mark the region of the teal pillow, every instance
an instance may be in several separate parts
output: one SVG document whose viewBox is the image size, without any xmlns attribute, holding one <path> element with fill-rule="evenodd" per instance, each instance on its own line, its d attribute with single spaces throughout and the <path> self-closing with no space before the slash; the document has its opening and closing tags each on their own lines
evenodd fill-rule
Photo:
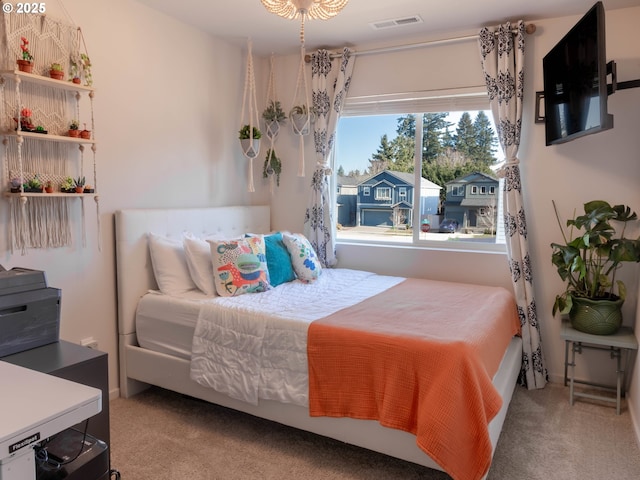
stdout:
<svg viewBox="0 0 640 480">
<path fill-rule="evenodd" d="M 282 233 L 277 232 L 276 233 L 264 236 L 266 248 L 266 258 L 270 281 L 272 287 L 295 280 L 296 277 L 289 252 L 283 241 Z"/>
</svg>

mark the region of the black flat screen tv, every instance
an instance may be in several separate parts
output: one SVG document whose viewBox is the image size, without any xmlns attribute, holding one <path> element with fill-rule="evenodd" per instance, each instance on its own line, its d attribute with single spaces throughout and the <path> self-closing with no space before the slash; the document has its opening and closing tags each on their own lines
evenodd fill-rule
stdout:
<svg viewBox="0 0 640 480">
<path fill-rule="evenodd" d="M 546 145 L 564 143 L 586 135 L 613 128 L 613 116 L 607 113 L 608 88 L 607 83 L 607 68 L 605 44 L 605 14 L 602 2 L 597 2 L 583 17 L 557 44 L 543 59 L 544 95 Z"/>
</svg>

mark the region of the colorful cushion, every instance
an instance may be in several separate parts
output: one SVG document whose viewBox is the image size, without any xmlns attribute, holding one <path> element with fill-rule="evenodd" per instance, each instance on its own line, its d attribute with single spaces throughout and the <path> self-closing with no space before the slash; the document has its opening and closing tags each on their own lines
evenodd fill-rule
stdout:
<svg viewBox="0 0 640 480">
<path fill-rule="evenodd" d="M 275 233 L 264 236 L 266 251 L 266 257 L 269 274 L 270 284 L 273 287 L 295 280 L 296 276 L 288 250 L 283 241 L 282 232 L 275 232 Z M 254 236 L 254 234 L 247 234 L 247 236 Z"/>
<path fill-rule="evenodd" d="M 295 234 L 283 233 L 283 241 L 290 255 L 295 273 L 300 280 L 306 282 L 311 282 L 317 279 L 321 273 L 322 267 L 316 254 L 308 239 L 303 234 Z"/>
<path fill-rule="evenodd" d="M 170 238 L 150 232 L 148 235 L 148 241 L 153 270 L 158 287 L 162 293 L 167 295 L 178 296 L 197 288 L 191 277 L 188 267 L 182 240 Z"/>
<path fill-rule="evenodd" d="M 247 293 L 263 292 L 270 289 L 269 273 L 267 267 L 264 237 L 260 235 L 237 240 L 228 240 L 224 241 L 206 240 L 210 245 L 210 249 L 213 262 L 214 281 L 217 293 L 221 296 L 235 296 Z"/>
</svg>

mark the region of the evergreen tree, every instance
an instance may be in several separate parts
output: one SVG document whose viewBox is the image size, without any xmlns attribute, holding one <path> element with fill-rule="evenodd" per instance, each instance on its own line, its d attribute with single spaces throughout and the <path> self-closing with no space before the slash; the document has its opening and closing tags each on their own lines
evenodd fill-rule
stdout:
<svg viewBox="0 0 640 480">
<path fill-rule="evenodd" d="M 498 144 L 498 141 L 489 119 L 483 111 L 479 111 L 474 121 L 474 128 L 476 139 L 476 151 L 474 157 L 476 161 L 484 165 L 491 165 L 495 163 L 497 159 L 495 155 Z"/>
<path fill-rule="evenodd" d="M 345 173 L 344 169 L 342 165 L 340 165 L 337 171 L 337 175 L 340 176 L 344 176 L 345 174 Z"/>
<path fill-rule="evenodd" d="M 385 133 L 381 138 L 380 146 L 378 148 L 377 152 L 372 155 L 369 161 L 368 174 L 374 174 L 389 169 L 394 161 L 394 150 L 393 145 L 388 141 L 388 137 Z"/>
</svg>

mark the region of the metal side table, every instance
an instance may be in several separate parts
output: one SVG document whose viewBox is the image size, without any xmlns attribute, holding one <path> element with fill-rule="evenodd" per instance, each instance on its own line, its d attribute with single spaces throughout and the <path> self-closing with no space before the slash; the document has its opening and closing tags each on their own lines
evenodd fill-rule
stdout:
<svg viewBox="0 0 640 480">
<path fill-rule="evenodd" d="M 568 319 L 563 319 L 561 334 L 561 338 L 565 340 L 565 352 L 564 383 L 565 387 L 569 381 L 570 389 L 570 404 L 574 405 L 574 397 L 581 397 L 616 403 L 616 414 L 620 415 L 621 399 L 625 394 L 627 380 L 626 371 L 630 364 L 630 352 L 638 350 L 638 342 L 632 329 L 623 325 L 617 333 L 610 335 L 596 335 L 584 333 L 574 329 Z M 577 380 L 574 377 L 576 353 L 581 354 L 584 349 L 592 349 L 609 351 L 612 359 L 616 359 L 617 366 L 616 373 L 616 385 L 612 386 Z M 616 392 L 616 398 L 574 391 L 574 387 L 576 383 L 599 387 Z M 569 363 L 569 352 L 571 344 L 571 360 Z M 625 358 L 623 363 L 622 358 L 624 353 Z M 570 372 L 567 367 L 571 367 Z"/>
</svg>

